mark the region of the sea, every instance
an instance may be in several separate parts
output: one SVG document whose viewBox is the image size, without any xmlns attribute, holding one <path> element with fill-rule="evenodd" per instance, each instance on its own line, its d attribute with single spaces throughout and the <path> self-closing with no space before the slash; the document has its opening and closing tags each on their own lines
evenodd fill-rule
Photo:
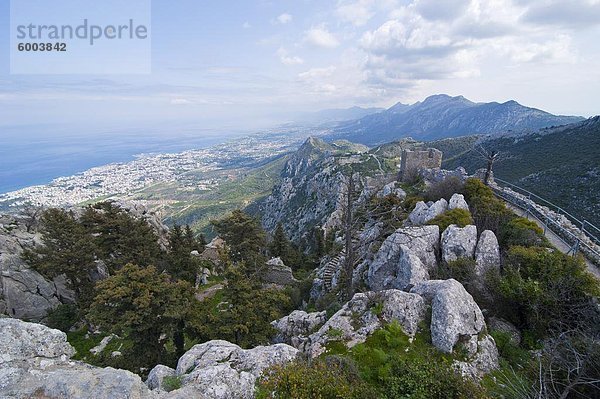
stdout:
<svg viewBox="0 0 600 399">
<path fill-rule="evenodd" d="M 34 185 L 47 184 L 57 177 L 68 176 L 84 171 L 90 168 L 116 162 L 127 162 L 133 160 L 136 155 L 151 153 L 174 153 L 192 149 L 203 149 L 246 134 L 249 132 L 212 130 L 195 128 L 181 128 L 175 129 L 161 128 L 90 130 L 83 131 L 63 130 L 51 126 L 33 125 L 0 128 L 0 194 Z"/>
</svg>

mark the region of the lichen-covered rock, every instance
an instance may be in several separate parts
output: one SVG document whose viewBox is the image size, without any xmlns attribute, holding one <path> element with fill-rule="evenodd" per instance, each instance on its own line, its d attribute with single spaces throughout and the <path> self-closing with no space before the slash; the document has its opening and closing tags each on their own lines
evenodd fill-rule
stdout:
<svg viewBox="0 0 600 399">
<path fill-rule="evenodd" d="M 406 252 L 418 257 L 428 271 L 433 270 L 437 267 L 437 261 L 436 254 L 439 242 L 439 226 L 421 226 L 400 228 L 385 240 L 369 265 L 367 276 L 369 287 L 373 290 L 380 290 L 388 288 L 404 288 L 403 283 L 407 281 L 420 279 L 425 274 L 418 270 L 420 266 L 409 255 L 405 255 L 402 265 L 400 260 Z M 410 276 L 404 273 L 407 269 L 411 271 Z"/>
<path fill-rule="evenodd" d="M 61 331 L 49 328 L 39 324 L 25 322 L 17 319 L 3 318 L 0 321 L 0 364 L 10 362 L 21 360 L 25 360 L 38 357 L 45 358 L 62 358 L 66 360 L 76 352 L 67 341 L 66 334 Z"/>
<path fill-rule="evenodd" d="M 462 258 L 473 258 L 475 254 L 475 250 L 477 242 L 477 228 L 473 225 L 468 225 L 463 228 L 461 228 L 453 224 L 446 228 L 441 237 L 441 248 L 442 260 L 445 262 L 450 262 Z"/>
<path fill-rule="evenodd" d="M 274 340 L 277 343 L 286 343 L 298 349 L 302 350 L 310 334 L 314 332 L 327 321 L 327 315 L 325 311 L 308 313 L 301 310 L 294 310 L 291 314 L 271 323 L 278 333 Z"/>
<path fill-rule="evenodd" d="M 448 210 L 459 209 L 469 210 L 469 207 L 462 194 L 460 194 L 456 193 L 452 195 L 448 204 Z"/>
<path fill-rule="evenodd" d="M 498 241 L 495 234 L 489 230 L 485 230 L 481 234 L 475 250 L 476 269 L 476 273 L 478 276 L 483 277 L 487 271 L 500 268 L 500 251 Z"/>
<path fill-rule="evenodd" d="M 368 274 L 368 281 L 371 289 L 377 291 L 387 289 L 397 289 L 404 290 L 411 287 L 418 282 L 429 280 L 429 274 L 427 268 L 416 254 L 405 245 L 399 245 L 399 257 L 396 263 L 391 258 L 387 264 L 375 270 L 373 267 L 371 274 Z"/>
<path fill-rule="evenodd" d="M 402 188 L 396 187 L 397 183 L 396 180 L 385 185 L 384 186 L 376 195 L 378 198 L 382 198 L 391 195 L 393 195 L 401 199 L 405 198 L 407 194 L 406 193 Z"/>
<path fill-rule="evenodd" d="M 409 215 L 407 220 L 411 225 L 415 226 L 419 226 L 424 224 L 428 222 L 438 216 L 444 213 L 448 208 L 448 203 L 443 197 L 441 199 L 435 202 L 430 205 L 428 205 L 422 201 L 420 201 L 416 204 L 415 208 Z"/>
<path fill-rule="evenodd" d="M 170 367 L 162 365 L 156 365 L 150 372 L 146 381 L 146 385 L 153 390 L 163 390 L 163 380 L 167 377 L 174 377 L 176 374 L 175 370 Z"/>
<path fill-rule="evenodd" d="M 261 346 L 246 350 L 226 341 L 216 340 L 194 346 L 180 358 L 176 370 L 176 375 L 180 376 L 183 387 L 166 395 L 166 398 L 200 397 L 208 399 L 253 398 L 255 381 L 261 374 L 263 370 L 276 364 L 283 364 L 294 360 L 298 354 L 298 350 L 286 344 L 277 344 L 269 346 Z"/>
<path fill-rule="evenodd" d="M 478 335 L 485 327 L 484 317 L 480 309 L 472 297 L 459 282 L 453 279 L 447 280 L 432 280 L 420 283 L 414 286 L 409 292 L 419 294 L 431 303 L 432 312 L 431 323 L 431 335 L 433 345 L 442 351 L 448 353 L 452 352 L 459 340 L 467 346 L 467 351 L 472 352 L 477 348 L 472 346 L 477 340 Z"/>
<path fill-rule="evenodd" d="M 138 376 L 128 371 L 109 368 L 99 368 L 80 362 L 69 360 L 76 351 L 68 344 L 65 333 L 39 324 L 25 322 L 17 319 L 1 318 L 0 323 L 0 393 L 1 398 L 30 398 L 101 399 L 142 399 L 154 397 Z"/>
<path fill-rule="evenodd" d="M 308 351 L 309 355 L 314 358 L 325 352 L 329 343 L 333 341 L 341 341 L 349 348 L 365 341 L 367 337 L 386 323 L 397 320 L 406 334 L 411 336 L 416 333 L 418 324 L 425 316 L 425 301 L 418 295 L 411 294 L 398 290 L 388 290 L 376 292 L 358 293 L 335 314 L 315 333 L 310 336 Z M 375 309 L 380 309 L 381 313 L 377 315 Z"/>
<path fill-rule="evenodd" d="M 479 380 L 485 375 L 497 368 L 499 364 L 499 354 L 494 339 L 489 335 L 485 335 L 483 338 L 477 341 L 477 352 L 465 361 L 455 361 L 454 365 L 459 372 L 465 377 L 468 377 L 475 380 Z"/>
</svg>

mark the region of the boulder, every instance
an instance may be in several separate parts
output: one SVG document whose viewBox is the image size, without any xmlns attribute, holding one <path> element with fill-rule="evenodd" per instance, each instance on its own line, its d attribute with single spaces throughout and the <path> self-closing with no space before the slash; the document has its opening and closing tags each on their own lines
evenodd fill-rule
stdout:
<svg viewBox="0 0 600 399">
<path fill-rule="evenodd" d="M 500 251 L 498 241 L 494 233 L 489 230 L 484 230 L 481 234 L 475 250 L 476 270 L 476 274 L 482 278 L 488 270 L 495 269 L 500 270 Z"/>
<path fill-rule="evenodd" d="M 397 319 L 406 335 L 413 336 L 417 332 L 418 324 L 425 317 L 425 302 L 419 295 L 411 294 L 398 290 L 387 290 L 376 292 L 358 293 L 335 314 L 315 333 L 309 336 L 308 355 L 314 358 L 325 352 L 329 343 L 335 341 L 341 341 L 349 348 L 365 341 L 367 337 L 385 324 Z"/>
<path fill-rule="evenodd" d="M 401 199 L 404 199 L 407 195 L 405 191 L 401 188 L 397 188 L 396 186 L 397 182 L 395 181 L 387 184 L 376 194 L 378 198 L 382 198 L 391 195 L 393 195 Z"/>
<path fill-rule="evenodd" d="M 174 377 L 176 374 L 175 370 L 169 367 L 162 365 L 157 365 L 151 370 L 145 383 L 150 389 L 155 390 L 163 390 L 163 381 L 165 377 Z"/>
<path fill-rule="evenodd" d="M 437 268 L 436 254 L 439 241 L 439 226 L 420 226 L 400 228 L 385 240 L 370 263 L 367 275 L 369 287 L 373 290 L 380 290 L 390 288 L 404 288 L 403 283 L 420 280 L 424 276 L 424 272 L 411 254 L 418 257 L 428 272 Z"/>
<path fill-rule="evenodd" d="M 461 374 L 462 376 L 470 378 L 474 380 L 479 380 L 486 374 L 499 367 L 499 354 L 494 340 L 490 335 L 486 335 L 477 341 L 477 352 L 466 361 L 455 361 L 454 366 Z"/>
<path fill-rule="evenodd" d="M 459 209 L 469 210 L 469 207 L 462 194 L 460 194 L 456 193 L 452 195 L 448 204 L 448 210 Z"/>
<path fill-rule="evenodd" d="M 181 377 L 183 387 L 164 396 L 170 398 L 200 397 L 209 399 L 248 398 L 254 398 L 254 387 L 256 380 L 265 369 L 276 364 L 281 364 L 293 361 L 298 354 L 298 350 L 286 344 L 277 344 L 269 346 L 261 346 L 246 350 L 226 341 L 216 340 L 197 345 L 193 347 L 181 357 L 177 365 L 176 374 Z"/>
<path fill-rule="evenodd" d="M 31 398 L 61 398 L 96 399 L 123 398 L 139 399 L 154 397 L 138 376 L 128 371 L 109 368 L 99 368 L 80 362 L 69 360 L 75 351 L 67 341 L 65 333 L 39 324 L 25 322 L 17 319 L 3 318 L 0 322 L 0 391 L 0 397 Z"/>
<path fill-rule="evenodd" d="M 468 225 L 463 228 L 461 228 L 453 224 L 446 228 L 441 237 L 441 248 L 442 260 L 445 262 L 450 262 L 462 258 L 473 258 L 475 254 L 475 249 L 477 242 L 477 230 L 475 225 Z"/>
<path fill-rule="evenodd" d="M 266 284 L 273 284 L 281 286 L 292 285 L 298 281 L 294 277 L 291 268 L 285 265 L 281 258 L 277 257 L 269 260 L 266 264 L 264 269 L 261 273 L 261 281 Z"/>
<path fill-rule="evenodd" d="M 443 352 L 451 353 L 459 341 L 467 346 L 468 353 L 476 353 L 478 334 L 484 330 L 485 326 L 483 314 L 473 298 L 457 280 L 451 279 L 447 280 L 434 280 L 418 283 L 409 292 L 419 294 L 431 303 L 432 312 L 431 323 L 431 333 L 433 345 Z"/>
<path fill-rule="evenodd" d="M 308 313 L 301 310 L 294 310 L 291 314 L 273 322 L 271 324 L 278 332 L 274 340 L 277 343 L 286 343 L 298 349 L 302 350 L 309 335 L 313 333 L 327 321 L 327 315 L 325 311 Z"/>
<path fill-rule="evenodd" d="M 428 222 L 438 216 L 444 213 L 448 208 L 448 203 L 443 197 L 441 199 L 429 205 L 420 200 L 416 205 L 415 208 L 409 215 L 407 220 L 411 225 L 415 226 L 419 226 L 424 224 Z"/>
</svg>

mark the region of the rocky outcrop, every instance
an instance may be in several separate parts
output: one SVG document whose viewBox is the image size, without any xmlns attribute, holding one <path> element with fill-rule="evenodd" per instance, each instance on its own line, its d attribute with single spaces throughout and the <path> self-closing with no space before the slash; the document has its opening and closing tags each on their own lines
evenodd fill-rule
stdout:
<svg viewBox="0 0 600 399">
<path fill-rule="evenodd" d="M 425 298 L 431 305 L 432 310 L 431 323 L 432 344 L 443 352 L 451 353 L 459 342 L 465 346 L 469 354 L 474 355 L 477 351 L 477 342 L 478 336 L 485 328 L 484 316 L 473 298 L 458 281 L 451 279 L 449 280 L 432 280 L 420 283 L 414 286 L 410 292 L 418 294 Z"/>
<path fill-rule="evenodd" d="M 406 197 L 406 193 L 402 188 L 398 187 L 396 187 L 398 183 L 399 182 L 393 181 L 383 186 L 383 188 L 379 191 L 378 191 L 376 195 L 378 198 L 382 198 L 391 195 L 393 195 L 401 199 L 407 198 Z"/>
<path fill-rule="evenodd" d="M 477 242 L 477 230 L 475 225 L 468 225 L 463 228 L 461 228 L 453 224 L 446 228 L 441 237 L 441 254 L 443 262 L 449 262 L 454 261 L 460 258 L 473 258 L 475 254 L 475 250 Z"/>
<path fill-rule="evenodd" d="M 476 270 L 475 268 L 476 274 L 480 277 L 484 277 L 487 271 L 494 269 L 499 270 L 500 268 L 500 248 L 495 234 L 489 230 L 484 230 L 480 236 L 475 250 Z"/>
<path fill-rule="evenodd" d="M 278 332 L 274 340 L 277 343 L 286 343 L 298 349 L 303 350 L 310 334 L 314 333 L 319 328 L 327 321 L 327 315 L 325 311 L 308 313 L 301 310 L 294 310 L 291 314 L 273 322 L 271 324 Z"/>
<path fill-rule="evenodd" d="M 309 336 L 307 349 L 307 353 L 313 358 L 319 356 L 327 350 L 327 345 L 331 342 L 338 341 L 342 342 L 349 348 L 365 341 L 367 337 L 386 323 L 396 320 L 401 325 L 403 330 L 407 335 L 412 336 L 417 332 L 418 324 L 425 317 L 425 302 L 419 295 L 411 294 L 397 290 L 388 290 L 376 292 L 358 293 L 336 313 L 315 333 Z"/>
<path fill-rule="evenodd" d="M 469 210 L 469 207 L 462 194 L 460 194 L 456 193 L 452 195 L 448 204 L 448 210 L 458 209 Z"/>
<path fill-rule="evenodd" d="M 495 342 L 491 336 L 485 335 L 483 338 L 477 341 L 477 352 L 466 361 L 455 361 L 454 364 L 455 368 L 464 376 L 476 380 L 481 378 L 498 367 L 499 363 L 499 354 Z"/>
<path fill-rule="evenodd" d="M 165 390 L 163 384 L 166 377 L 176 377 L 176 371 L 170 367 L 162 365 L 156 365 L 150 372 L 146 381 L 146 385 L 153 390 Z"/>
<path fill-rule="evenodd" d="M 75 351 L 68 343 L 64 333 L 38 324 L 24 322 L 16 319 L 5 318 L 0 320 L 0 393 L 0 397 L 29 398 L 33 397 L 54 398 L 108 399 L 119 398 L 151 398 L 152 394 L 138 376 L 128 371 L 94 367 L 84 363 L 70 360 Z"/>
<path fill-rule="evenodd" d="M 448 203 L 443 197 L 441 199 L 435 202 L 427 204 L 423 201 L 419 201 L 416 205 L 414 209 L 409 215 L 407 221 L 413 226 L 419 226 L 424 224 L 428 222 L 438 216 L 444 213 L 448 208 Z"/>
<path fill-rule="evenodd" d="M 294 277 L 291 268 L 285 265 L 281 258 L 277 257 L 269 260 L 266 264 L 264 270 L 261 271 L 260 277 L 262 282 L 266 284 L 274 284 L 278 286 L 283 286 L 292 285 L 298 282 Z"/>
<path fill-rule="evenodd" d="M 167 394 L 164 398 L 180 398 L 199 397 L 208 399 L 253 398 L 255 381 L 265 369 L 276 364 L 281 364 L 294 360 L 298 354 L 298 350 L 286 344 L 277 344 L 269 346 L 261 346 L 246 350 L 226 341 L 216 340 L 194 346 L 179 359 L 175 373 L 181 380 L 182 388 Z"/>
<path fill-rule="evenodd" d="M 439 226 L 421 226 L 419 227 L 407 227 L 398 229 L 384 241 L 372 261 L 370 261 L 367 275 L 369 287 L 373 290 L 380 290 L 388 288 L 403 288 L 412 282 L 425 278 L 425 272 L 437 268 L 436 254 L 439 243 Z M 417 262 L 414 256 L 418 258 L 426 270 L 422 270 L 422 266 Z"/>
<path fill-rule="evenodd" d="M 21 258 L 23 248 L 39 243 L 40 237 L 32 232 L 28 232 L 24 221 L 10 216 L 0 216 L 0 313 L 5 313 L 11 317 L 36 321 L 44 320 L 48 312 L 63 302 L 73 302 L 76 294 L 67 288 L 67 282 L 64 276 L 59 276 L 51 282 L 29 267 Z"/>
</svg>

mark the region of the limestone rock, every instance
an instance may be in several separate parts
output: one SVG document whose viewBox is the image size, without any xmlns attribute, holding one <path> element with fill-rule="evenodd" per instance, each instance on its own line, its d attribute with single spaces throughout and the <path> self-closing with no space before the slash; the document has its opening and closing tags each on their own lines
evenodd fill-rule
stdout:
<svg viewBox="0 0 600 399">
<path fill-rule="evenodd" d="M 407 194 L 406 193 L 402 188 L 396 187 L 397 182 L 393 181 L 385 185 L 376 195 L 378 198 L 382 198 L 391 195 L 393 195 L 401 199 L 405 198 Z"/>
<path fill-rule="evenodd" d="M 416 333 L 418 324 L 425 316 L 425 302 L 419 295 L 411 294 L 397 290 L 388 290 L 378 292 L 358 293 L 335 314 L 315 333 L 309 337 L 309 355 L 314 358 L 325 352 L 328 343 L 334 341 L 341 341 L 349 348 L 365 341 L 367 337 L 382 326 L 382 322 L 390 322 L 397 319 L 405 333 L 412 336 Z M 381 306 L 381 315 L 375 314 L 373 309 L 377 306 Z"/>
<path fill-rule="evenodd" d="M 483 338 L 477 341 L 477 350 L 476 354 L 466 361 L 455 361 L 454 365 L 459 372 L 465 377 L 468 377 L 475 380 L 479 380 L 486 374 L 499 367 L 499 354 L 493 338 L 489 335 L 485 335 Z"/>
<path fill-rule="evenodd" d="M 442 261 L 449 262 L 462 258 L 473 258 L 475 254 L 475 249 L 477 242 L 477 230 L 475 225 L 468 225 L 462 228 L 452 224 L 442 233 L 441 240 L 441 245 Z"/>
<path fill-rule="evenodd" d="M 452 195 L 448 204 L 448 210 L 459 209 L 469 210 L 469 207 L 462 194 L 460 194 L 456 193 Z"/>
<path fill-rule="evenodd" d="M 25 322 L 17 319 L 1 318 L 0 324 L 0 364 L 20 360 L 25 360 L 36 357 L 49 358 L 68 358 L 76 352 L 67 341 L 66 333 L 38 324 Z"/>
<path fill-rule="evenodd" d="M 269 346 L 261 346 L 246 350 L 226 341 L 216 340 L 194 346 L 179 359 L 175 374 L 181 376 L 183 387 L 166 395 L 166 398 L 200 397 L 209 399 L 250 398 L 254 397 L 254 385 L 256 380 L 261 374 L 263 370 L 273 365 L 289 362 L 296 358 L 298 350 L 286 344 L 277 344 Z"/>
<path fill-rule="evenodd" d="M 500 268 L 500 251 L 498 241 L 494 233 L 489 230 L 485 230 L 481 234 L 475 250 L 476 270 L 476 274 L 482 278 L 488 270 Z"/>
<path fill-rule="evenodd" d="M 116 398 L 129 399 L 150 398 L 154 396 L 141 381 L 140 377 L 128 371 L 109 368 L 98 368 L 84 363 L 68 360 L 76 351 L 68 344 L 65 333 L 39 324 L 30 323 L 15 319 L 3 318 L 0 322 L 0 390 L 0 397 L 28 398 L 33 397 L 53 398 L 102 399 Z"/>
<path fill-rule="evenodd" d="M 407 220 L 411 225 L 415 226 L 419 226 L 424 224 L 428 222 L 438 216 L 444 213 L 448 208 L 448 203 L 443 197 L 441 199 L 429 205 L 420 200 L 416 205 L 415 208 L 409 215 Z"/>
<path fill-rule="evenodd" d="M 301 310 L 294 310 L 291 314 L 273 322 L 270 324 L 279 332 L 274 340 L 277 343 L 286 343 L 298 349 L 302 350 L 309 335 L 313 333 L 327 321 L 327 315 L 325 311 L 308 313 Z"/>
<path fill-rule="evenodd" d="M 453 279 L 447 280 L 433 280 L 420 283 L 414 286 L 410 292 L 418 294 L 430 301 L 432 309 L 431 328 L 432 344 L 443 352 L 451 353 L 459 340 L 468 346 L 474 344 L 473 339 L 477 340 L 478 334 L 484 329 L 485 325 L 483 314 L 472 297 L 459 282 Z M 470 353 L 477 347 L 467 347 Z"/>
<path fill-rule="evenodd" d="M 400 228 L 385 240 L 369 265 L 368 274 L 368 285 L 373 290 L 380 290 L 388 288 L 404 288 L 403 283 L 419 280 L 425 276 L 414 258 L 407 254 L 402 258 L 404 253 L 409 253 L 418 257 L 428 271 L 435 269 L 437 265 L 436 255 L 439 239 L 439 226 L 421 226 Z M 405 273 L 408 269 L 411 273 Z"/>
<path fill-rule="evenodd" d="M 156 389 L 161 391 L 163 387 L 162 385 L 165 377 L 171 377 L 176 375 L 175 370 L 169 367 L 162 365 L 156 365 L 150 372 L 146 381 L 146 385 L 152 390 Z"/>
<path fill-rule="evenodd" d="M 277 257 L 269 260 L 266 265 L 264 269 L 261 273 L 261 281 L 266 284 L 275 284 L 280 286 L 291 285 L 295 284 L 297 281 L 294 277 L 291 268 L 285 265 L 281 258 Z"/>
</svg>

